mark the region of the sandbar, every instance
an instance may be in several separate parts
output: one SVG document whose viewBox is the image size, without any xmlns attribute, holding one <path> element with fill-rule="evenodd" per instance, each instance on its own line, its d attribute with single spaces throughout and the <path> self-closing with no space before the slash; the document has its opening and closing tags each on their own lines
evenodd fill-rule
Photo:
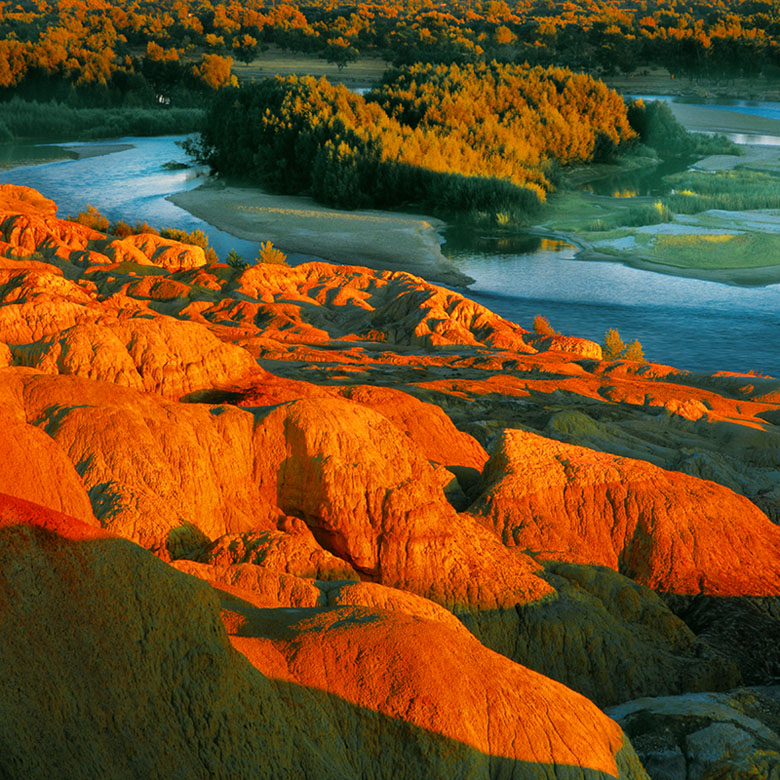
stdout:
<svg viewBox="0 0 780 780">
<path fill-rule="evenodd" d="M 134 148 L 133 144 L 90 143 L 81 145 L 64 145 L 65 148 L 76 154 L 78 159 L 85 159 L 93 157 L 103 156 L 115 153 L 129 150 Z"/>
<path fill-rule="evenodd" d="M 423 277 L 429 281 L 460 287 L 470 284 L 473 280 L 455 268 L 441 252 L 441 241 L 438 231 L 445 224 L 437 219 L 421 215 L 373 210 L 345 211 L 326 207 L 307 197 L 269 194 L 258 188 L 223 184 L 211 181 L 193 190 L 169 196 L 168 200 L 208 223 L 237 237 L 254 242 L 269 241 L 284 251 L 316 256 L 331 262 L 366 266 L 374 269 L 406 271 Z"/>
<path fill-rule="evenodd" d="M 134 148 L 132 144 L 100 143 L 76 144 L 48 144 L 17 143 L 0 145 L 0 170 L 8 170 L 19 167 L 31 166 L 57 162 L 101 156 L 128 150 Z"/>
<path fill-rule="evenodd" d="M 669 106 L 676 119 L 689 131 L 737 134 L 780 136 L 780 120 L 751 114 L 699 105 L 693 105 L 685 103 L 671 102 Z"/>
</svg>

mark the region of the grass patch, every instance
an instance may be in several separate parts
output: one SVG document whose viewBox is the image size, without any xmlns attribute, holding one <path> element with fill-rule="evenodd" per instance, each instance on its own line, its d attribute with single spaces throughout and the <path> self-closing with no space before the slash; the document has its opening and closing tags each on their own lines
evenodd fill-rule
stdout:
<svg viewBox="0 0 780 780">
<path fill-rule="evenodd" d="M 715 236 L 704 234 L 670 235 L 658 236 L 653 244 L 648 247 L 650 256 L 665 264 L 681 268 L 714 269 L 727 269 L 743 267 L 760 267 L 768 264 L 767 260 L 780 251 L 780 236 L 746 233 L 737 235 Z"/>
<path fill-rule="evenodd" d="M 204 116 L 203 109 L 168 108 L 150 109 L 128 108 L 75 108 L 59 103 L 37 103 L 16 98 L 1 104 L 0 121 L 0 142 L 10 143 L 20 140 L 53 141 L 64 140 L 83 140 L 127 136 L 150 136 L 192 133 L 199 130 Z"/>
<path fill-rule="evenodd" d="M 695 214 L 712 209 L 738 211 L 780 208 L 780 175 L 772 172 L 737 169 L 709 173 L 692 171 L 667 177 L 676 191 L 671 195 L 664 197 L 663 201 L 674 213 Z"/>
<path fill-rule="evenodd" d="M 251 63 L 244 64 L 237 61 L 233 63 L 233 71 L 239 80 L 250 82 L 254 79 L 258 80 L 276 75 L 285 76 L 295 75 L 300 76 L 311 75 L 317 77 L 324 76 L 333 83 L 358 83 L 370 85 L 378 82 L 386 70 L 391 67 L 390 63 L 380 57 L 361 56 L 356 62 L 349 63 L 341 70 L 336 64 L 328 62 L 320 57 L 281 49 L 275 46 L 271 46 Z"/>
</svg>

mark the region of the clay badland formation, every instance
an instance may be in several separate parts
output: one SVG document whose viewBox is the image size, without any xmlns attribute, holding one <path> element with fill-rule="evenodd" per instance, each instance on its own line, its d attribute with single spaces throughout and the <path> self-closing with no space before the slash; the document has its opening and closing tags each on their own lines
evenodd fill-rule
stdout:
<svg viewBox="0 0 780 780">
<path fill-rule="evenodd" d="M 780 771 L 780 698 L 770 685 L 780 674 L 780 431 L 780 381 L 752 376 L 696 375 L 667 366 L 603 361 L 599 345 L 569 336 L 541 338 L 464 298 L 406 273 L 316 263 L 238 269 L 206 262 L 201 250 L 151 235 L 117 239 L 57 218 L 55 204 L 28 188 L 0 186 L 0 562 L 0 662 L 6 676 L 0 694 L 0 774 L 18 777 L 521 778 L 694 778 L 769 777 Z"/>
</svg>

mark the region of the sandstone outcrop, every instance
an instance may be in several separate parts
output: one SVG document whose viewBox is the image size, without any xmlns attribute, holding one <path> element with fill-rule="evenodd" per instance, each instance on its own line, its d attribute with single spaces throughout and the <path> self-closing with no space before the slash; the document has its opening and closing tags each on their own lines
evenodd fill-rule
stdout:
<svg viewBox="0 0 780 780">
<path fill-rule="evenodd" d="M 215 565 L 254 564 L 266 571 L 292 574 L 301 577 L 319 580 L 335 580 L 358 579 L 358 574 L 349 564 L 321 547 L 305 524 L 296 518 L 284 518 L 280 523 L 291 527 L 292 533 L 279 530 L 267 530 L 222 536 L 197 557 L 201 560 Z"/>
<path fill-rule="evenodd" d="M 364 711 L 376 712 L 396 723 L 405 723 L 446 738 L 459 772 L 522 777 L 538 772 L 578 776 L 576 765 L 606 776 L 644 774 L 619 731 L 610 726 L 590 702 L 484 648 L 477 640 L 462 631 L 451 631 L 443 624 L 406 615 L 356 607 L 343 607 L 295 612 L 268 611 L 227 602 L 226 624 L 234 647 L 244 654 L 256 668 L 268 676 L 312 688 L 323 689 Z M 407 772 L 416 777 L 429 776 L 431 757 L 422 757 L 412 744 L 406 752 Z M 366 737 L 365 751 L 375 754 L 380 737 Z M 568 696 L 567 707 L 551 706 L 551 701 L 566 690 Z M 428 746 L 435 757 L 443 746 Z M 457 681 L 452 680 L 452 670 L 457 670 Z"/>
<path fill-rule="evenodd" d="M 0 774 L 88 776 L 162 776 L 571 778 L 644 777 L 619 730 L 579 696 L 537 675 L 545 674 L 605 707 L 641 697 L 719 690 L 776 678 L 780 533 L 780 452 L 780 382 L 767 377 L 693 374 L 667 366 L 601 360 L 598 344 L 570 337 L 540 338 L 459 295 L 408 274 L 318 263 L 239 269 L 206 261 L 198 249 L 148 235 L 119 239 L 58 218 L 55 204 L 29 189 L 0 187 L 0 488 L 5 524 L 0 534 L 1 663 L 13 672 L 0 696 Z M 74 669 L 87 670 L 91 679 L 81 688 Z M 126 690 L 140 690 L 133 712 Z"/>
<path fill-rule="evenodd" d="M 239 382 L 251 375 L 262 376 L 265 372 L 258 368 L 250 354 L 239 347 L 221 342 L 202 325 L 161 318 L 156 320 L 132 319 L 106 325 L 77 325 L 59 334 L 16 349 L 17 364 L 33 367 L 52 374 L 71 374 L 101 381 L 105 381 L 174 398 L 207 388 Z"/>
<path fill-rule="evenodd" d="M 647 777 L 619 727 L 582 697 L 483 648 L 475 639 L 436 622 L 397 613 L 348 606 L 298 611 L 261 609 L 224 593 L 222 615 L 235 653 L 219 620 L 218 600 L 209 585 L 173 570 L 134 544 L 30 503 L 0 496 L 1 660 L 6 683 L 0 692 L 4 717 L 0 726 L 0 771 L 11 776 L 50 777 L 53 768 L 65 777 L 121 776 L 302 777 L 342 778 L 368 775 L 378 778 L 446 777 L 465 772 L 473 778 L 524 777 L 643 779 Z"/>
<path fill-rule="evenodd" d="M 683 594 L 703 593 L 720 596 L 780 594 L 780 530 L 750 501 L 715 483 L 664 470 L 647 463 L 573 446 L 523 431 L 506 430 L 483 474 L 484 492 L 470 510 L 490 523 L 501 535 L 505 543 L 541 554 L 545 559 L 606 565 L 659 591 Z"/>
<path fill-rule="evenodd" d="M 507 610 L 460 613 L 460 617 L 483 643 L 521 664 L 559 681 L 585 695 L 602 707 L 642 696 L 658 696 L 689 691 L 718 690 L 738 685 L 742 679 L 736 662 L 722 655 L 719 648 L 698 637 L 653 591 L 605 567 L 550 562 L 545 565 L 545 578 L 555 590 L 555 597 Z"/>
<path fill-rule="evenodd" d="M 13 407 L 5 406 L 0 396 L 0 451 L 2 455 L 2 464 L 0 468 L 0 492 L 22 499 L 29 500 L 54 510 L 65 513 L 91 525 L 98 525 L 91 506 L 90 499 L 74 466 L 60 446 L 41 430 L 26 423 L 22 415 L 12 413 Z"/>
</svg>

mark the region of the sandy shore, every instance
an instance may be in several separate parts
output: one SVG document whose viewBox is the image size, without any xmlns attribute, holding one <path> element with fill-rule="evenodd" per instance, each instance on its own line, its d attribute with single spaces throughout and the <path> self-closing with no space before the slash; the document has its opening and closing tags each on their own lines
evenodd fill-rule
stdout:
<svg viewBox="0 0 780 780">
<path fill-rule="evenodd" d="M 433 218 L 411 214 L 376 211 L 343 211 L 325 207 L 306 197 L 270 195 L 257 188 L 224 186 L 210 182 L 196 189 L 170 196 L 169 200 L 199 218 L 242 239 L 259 242 L 269 240 L 284 251 L 312 255 L 334 262 L 367 266 L 376 269 L 401 270 L 422 276 L 427 280 L 454 286 L 465 286 L 473 280 L 456 269 L 441 252 L 437 229 L 445 223 Z"/>
<path fill-rule="evenodd" d="M 84 145 L 54 144 L 11 144 L 0 146 L 0 170 L 9 170 L 17 167 L 38 165 L 67 160 L 82 159 L 106 155 L 131 149 L 134 147 L 130 144 L 89 143 Z"/>
<path fill-rule="evenodd" d="M 68 145 L 63 147 L 76 154 L 78 159 L 84 159 L 106 155 L 129 150 L 135 147 L 131 144 L 121 144 L 95 143 L 94 144 L 76 145 Z"/>
<path fill-rule="evenodd" d="M 728 110 L 672 102 L 669 106 L 677 119 L 687 130 L 721 133 L 730 133 L 754 135 L 767 135 L 780 136 L 780 120 Z"/>
</svg>

